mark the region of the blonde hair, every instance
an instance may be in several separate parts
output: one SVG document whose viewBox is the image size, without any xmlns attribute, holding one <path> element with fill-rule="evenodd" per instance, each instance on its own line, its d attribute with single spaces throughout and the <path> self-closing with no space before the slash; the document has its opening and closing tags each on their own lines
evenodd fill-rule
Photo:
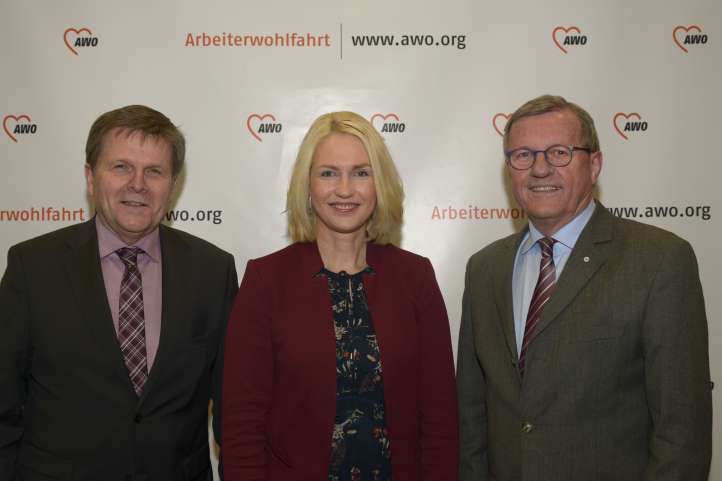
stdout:
<svg viewBox="0 0 722 481">
<path fill-rule="evenodd" d="M 288 232 L 294 242 L 315 241 L 315 227 L 316 217 L 310 202 L 310 172 L 316 148 L 328 135 L 339 133 L 352 135 L 362 142 L 367 153 L 372 170 L 377 199 L 375 208 L 367 225 L 368 239 L 379 244 L 398 244 L 400 240 L 401 227 L 403 220 L 403 203 L 404 195 L 402 183 L 389 152 L 381 136 L 369 121 L 354 112 L 343 111 L 324 114 L 317 118 L 310 127 L 301 145 L 294 165 L 287 195 L 287 210 Z"/>
<path fill-rule="evenodd" d="M 522 118 L 545 113 L 568 110 L 575 114 L 580 123 L 581 130 L 582 146 L 588 148 L 594 153 L 600 150 L 599 140 L 593 120 L 588 112 L 576 104 L 568 101 L 560 96 L 542 95 L 527 102 L 516 110 L 510 117 L 506 124 L 504 131 L 503 143 L 504 151 L 508 151 L 508 146 L 511 129 L 514 123 Z"/>
</svg>

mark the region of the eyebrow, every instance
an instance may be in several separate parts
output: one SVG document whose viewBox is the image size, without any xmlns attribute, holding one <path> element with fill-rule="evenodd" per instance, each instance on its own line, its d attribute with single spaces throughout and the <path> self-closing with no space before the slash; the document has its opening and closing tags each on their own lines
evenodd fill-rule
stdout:
<svg viewBox="0 0 722 481">
<path fill-rule="evenodd" d="M 111 165 L 119 162 L 130 165 L 133 165 L 133 167 L 136 167 L 131 160 L 125 157 L 119 157 L 110 161 Z M 171 169 L 169 169 L 161 163 L 156 164 L 150 164 L 142 167 L 143 170 L 150 168 L 157 168 L 163 170 L 173 170 L 171 165 Z"/>
<path fill-rule="evenodd" d="M 372 164 L 368 163 L 363 163 L 365 164 L 360 164 L 352 166 L 352 170 L 357 170 L 363 168 L 370 168 Z M 317 168 L 324 168 L 334 170 L 339 170 L 339 168 L 335 166 L 326 164 L 323 164 L 316 167 Z"/>
<path fill-rule="evenodd" d="M 561 143 L 557 142 L 558 143 L 553 143 L 546 146 L 543 150 L 546 150 L 552 147 L 558 146 L 569 147 L 570 145 L 573 146 L 577 145 L 576 143 L 572 144 Z M 537 150 L 527 145 L 521 145 L 523 146 L 516 147 L 512 149 L 507 150 L 507 152 L 511 152 L 511 151 L 523 149 L 535 151 L 533 150 Z M 538 150 L 536 151 L 540 151 L 542 150 Z"/>
</svg>

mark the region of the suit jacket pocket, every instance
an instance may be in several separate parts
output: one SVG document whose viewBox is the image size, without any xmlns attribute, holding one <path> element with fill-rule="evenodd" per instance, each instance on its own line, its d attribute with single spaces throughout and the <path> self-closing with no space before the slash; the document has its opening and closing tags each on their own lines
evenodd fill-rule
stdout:
<svg viewBox="0 0 722 481">
<path fill-rule="evenodd" d="M 219 330 L 220 329 L 216 328 L 208 331 L 199 335 L 191 337 L 190 342 L 191 345 L 198 345 L 210 343 L 211 346 L 215 346 L 219 340 L 218 338 Z"/>
<path fill-rule="evenodd" d="M 71 480 L 73 468 L 72 463 L 60 456 L 48 452 L 26 442 L 21 446 L 18 460 L 21 472 L 26 469 L 64 481 Z M 25 476 L 30 480 L 32 477 Z"/>
<path fill-rule="evenodd" d="M 220 329 L 213 329 L 203 334 L 203 335 L 192 337 L 184 347 L 184 348 L 192 351 L 201 350 L 203 351 L 206 362 L 212 362 L 216 355 L 220 342 L 219 335 Z"/>
<path fill-rule="evenodd" d="M 211 479 L 210 474 L 211 470 L 210 459 L 210 451 L 208 446 L 204 446 L 198 450 L 183 461 L 183 470 L 185 477 L 185 479 L 189 481 L 197 479 L 205 480 L 206 479 Z"/>
<path fill-rule="evenodd" d="M 624 334 L 625 326 L 624 324 L 611 322 L 604 324 L 598 324 L 586 326 L 578 328 L 573 339 L 574 342 L 588 342 L 602 340 L 606 340 L 618 338 Z"/>
</svg>

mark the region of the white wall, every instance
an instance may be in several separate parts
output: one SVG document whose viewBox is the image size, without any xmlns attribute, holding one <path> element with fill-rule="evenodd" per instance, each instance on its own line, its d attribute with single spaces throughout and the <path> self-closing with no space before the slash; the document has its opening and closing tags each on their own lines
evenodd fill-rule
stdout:
<svg viewBox="0 0 722 481">
<path fill-rule="evenodd" d="M 695 248 L 706 293 L 713 380 L 722 371 L 722 328 L 717 320 L 722 312 L 719 290 L 722 268 L 718 245 L 720 233 L 720 146 L 722 3 L 715 0 L 676 2 L 637 1 L 581 2 L 568 0 L 499 2 L 456 0 L 441 2 L 396 1 L 214 2 L 96 2 L 76 0 L 63 2 L 4 2 L 1 17 L 0 116 L 11 136 L 0 130 L 0 271 L 5 269 L 4 253 L 12 244 L 71 223 L 46 221 L 11 221 L 8 216 L 32 216 L 32 209 L 88 209 L 83 180 L 84 144 L 90 124 L 101 112 L 131 103 L 144 103 L 160 110 L 181 126 L 188 138 L 187 177 L 175 209 L 189 211 L 173 225 L 205 238 L 234 253 L 241 274 L 247 260 L 286 245 L 284 207 L 288 176 L 301 138 L 314 118 L 331 110 L 352 109 L 373 120 L 379 128 L 398 117 L 404 132 L 384 134 L 404 179 L 407 195 L 403 247 L 431 258 L 449 310 L 454 340 L 458 331 L 464 264 L 473 251 L 521 226 L 508 219 L 433 219 L 434 207 L 504 209 L 512 206 L 504 180 L 500 137 L 493 125 L 503 129 L 504 116 L 523 102 L 542 93 L 560 94 L 588 109 L 596 120 L 605 160 L 600 183 L 600 198 L 609 207 L 675 207 L 680 215 L 666 218 L 659 213 L 640 220 L 664 227 L 688 239 Z M 313 35 L 318 47 L 190 46 L 188 36 L 224 34 L 245 35 Z M 354 47 L 352 35 L 396 35 L 434 35 L 431 46 Z M 715 455 L 710 479 L 722 479 L 722 433 L 715 429 Z M 257 133 L 262 115 L 273 115 L 281 132 Z M 632 132 L 617 132 L 632 112 L 647 130 Z M 222 211 L 219 223 L 197 220 L 199 210 Z M 36 125 L 34 133 L 12 134 L 17 123 Z M 563 45 L 576 26 L 583 45 Z M 450 42 L 462 36 L 464 48 L 436 46 L 435 42 Z M 686 34 L 696 34 L 703 44 L 682 44 Z M 87 38 L 91 45 L 74 47 L 77 38 Z M 722 406 L 718 390 L 714 394 L 716 411 Z"/>
</svg>

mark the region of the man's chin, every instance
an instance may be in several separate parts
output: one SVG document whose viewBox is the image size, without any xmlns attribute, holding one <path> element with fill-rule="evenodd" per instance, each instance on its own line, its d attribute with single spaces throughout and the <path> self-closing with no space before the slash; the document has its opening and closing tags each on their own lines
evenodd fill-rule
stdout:
<svg viewBox="0 0 722 481">
<path fill-rule="evenodd" d="M 147 223 L 143 224 L 121 224 L 117 226 L 117 230 L 113 229 L 122 240 L 129 244 L 136 242 L 154 230 L 158 226 Z"/>
</svg>

